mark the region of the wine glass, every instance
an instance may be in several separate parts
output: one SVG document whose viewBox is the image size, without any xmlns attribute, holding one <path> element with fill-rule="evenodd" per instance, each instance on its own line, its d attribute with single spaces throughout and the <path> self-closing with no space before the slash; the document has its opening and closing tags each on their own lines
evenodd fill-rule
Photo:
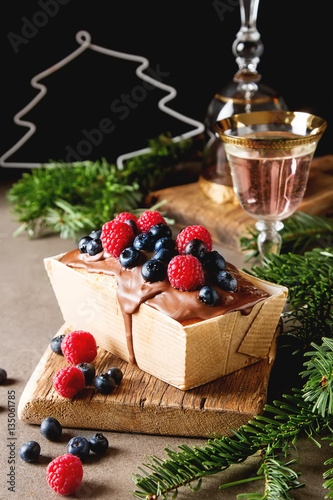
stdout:
<svg viewBox="0 0 333 500">
<path fill-rule="evenodd" d="M 325 119 L 303 112 L 279 111 L 261 111 L 238 114 L 216 122 L 216 128 L 223 142 L 230 168 L 234 190 L 243 209 L 257 221 L 255 226 L 259 232 L 258 241 L 258 249 L 264 260 L 270 253 L 279 254 L 282 240 L 279 232 L 283 227 L 282 221 L 294 213 L 302 201 L 306 187 L 310 165 L 319 140 L 327 125 Z"/>
</svg>

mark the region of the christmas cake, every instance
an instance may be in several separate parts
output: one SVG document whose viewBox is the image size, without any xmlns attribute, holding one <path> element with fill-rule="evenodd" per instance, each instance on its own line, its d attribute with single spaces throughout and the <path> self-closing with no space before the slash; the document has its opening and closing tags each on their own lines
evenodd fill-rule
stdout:
<svg viewBox="0 0 333 500">
<path fill-rule="evenodd" d="M 67 253 L 45 259 L 45 266 L 65 321 L 75 328 L 92 332 L 99 346 L 127 361 L 138 365 L 140 369 L 182 390 L 199 386 L 261 360 L 268 356 L 287 296 L 287 288 L 260 280 L 239 270 L 214 249 L 211 234 L 202 226 L 187 226 L 174 237 L 171 229 L 159 212 L 146 210 L 140 217 L 124 212 L 105 224 L 101 230 L 94 231 L 80 240 L 77 248 Z"/>
</svg>

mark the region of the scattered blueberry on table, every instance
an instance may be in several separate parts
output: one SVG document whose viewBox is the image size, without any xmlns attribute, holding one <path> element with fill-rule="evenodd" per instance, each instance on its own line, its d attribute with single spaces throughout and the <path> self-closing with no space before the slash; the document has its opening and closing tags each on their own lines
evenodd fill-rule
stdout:
<svg viewBox="0 0 333 500">
<path fill-rule="evenodd" d="M 90 450 L 89 442 L 88 441 L 85 437 L 81 436 L 76 436 L 71 439 L 68 443 L 67 448 L 67 453 L 71 454 L 78 457 L 82 462 L 86 460 L 89 454 Z"/>
<path fill-rule="evenodd" d="M 22 460 L 29 463 L 33 463 L 37 462 L 40 455 L 41 448 L 40 447 L 39 443 L 35 441 L 28 441 L 20 447 L 19 451 L 19 455 Z"/>
<path fill-rule="evenodd" d="M 5 370 L 2 368 L 0 368 L 0 385 L 2 385 L 7 379 L 7 374 L 6 370 Z"/>
<path fill-rule="evenodd" d="M 62 435 L 62 427 L 58 420 L 56 418 L 52 417 L 46 417 L 41 423 L 40 427 L 40 431 L 44 438 L 51 441 L 59 441 Z"/>
</svg>

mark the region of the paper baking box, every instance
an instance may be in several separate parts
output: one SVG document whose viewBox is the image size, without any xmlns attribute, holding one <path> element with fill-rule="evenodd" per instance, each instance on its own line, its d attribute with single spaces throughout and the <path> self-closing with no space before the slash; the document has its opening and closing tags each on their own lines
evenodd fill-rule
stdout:
<svg viewBox="0 0 333 500">
<path fill-rule="evenodd" d="M 145 304 L 141 304 L 138 310 L 132 317 L 133 346 L 137 364 L 140 369 L 182 390 L 187 390 L 217 379 L 267 357 L 287 298 L 287 288 L 266 282 L 241 272 L 250 281 L 269 293 L 270 297 L 256 304 L 249 315 L 243 315 L 240 311 L 230 312 L 216 318 L 184 325 Z M 99 346 L 125 360 L 129 361 L 123 316 L 116 295 L 116 286 L 109 287 L 108 280 L 96 280 L 87 273 L 78 272 L 59 261 L 62 255 L 44 259 L 46 269 L 65 322 L 70 323 L 74 328 L 88 331 L 94 335 Z"/>
</svg>

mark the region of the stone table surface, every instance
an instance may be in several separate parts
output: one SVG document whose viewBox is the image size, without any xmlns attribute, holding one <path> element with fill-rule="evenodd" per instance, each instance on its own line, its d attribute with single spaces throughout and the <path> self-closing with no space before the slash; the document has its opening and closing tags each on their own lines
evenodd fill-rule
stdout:
<svg viewBox="0 0 333 500">
<path fill-rule="evenodd" d="M 38 426 L 21 422 L 12 410 L 14 402 L 16 409 L 25 386 L 50 341 L 63 322 L 57 303 L 43 267 L 43 258 L 72 249 L 75 241 L 61 240 L 57 234 L 29 241 L 24 233 L 14 239 L 12 235 L 18 224 L 6 199 L 6 193 L 16 178 L 17 172 L 1 172 L 0 200 L 1 308 L 1 334 L 0 367 L 7 371 L 8 379 L 0 388 L 0 500 L 19 499 L 51 500 L 60 497 L 50 489 L 46 481 L 46 468 L 48 463 L 57 456 L 65 453 L 68 440 L 75 435 L 91 436 L 95 430 L 64 429 L 62 441 L 55 443 L 43 439 Z M 107 455 L 98 459 L 92 456 L 84 465 L 84 481 L 73 498 L 102 500 L 113 498 L 120 500 L 130 500 L 135 486 L 131 477 L 146 460 L 147 455 L 153 454 L 166 459 L 164 448 L 168 446 L 176 447 L 182 444 L 203 446 L 207 440 L 202 438 L 176 437 L 109 432 L 105 432 L 110 444 Z M 295 469 L 302 472 L 301 480 L 308 485 L 292 493 L 294 499 L 323 499 L 326 492 L 322 487 L 323 461 L 332 455 L 327 442 L 320 449 L 305 437 L 299 441 L 301 461 Z M 255 471 L 254 466 L 258 459 L 254 457 L 239 465 L 204 480 L 200 492 L 194 493 L 188 488 L 181 488 L 178 496 L 179 500 L 192 499 L 204 500 L 219 499 L 235 499 L 237 494 L 259 490 L 259 483 L 255 482 L 223 491 L 218 490 L 220 484 L 246 477 Z M 19 458 L 19 446 L 30 440 L 37 440 L 41 446 L 41 456 L 37 464 L 28 464 Z"/>
</svg>

